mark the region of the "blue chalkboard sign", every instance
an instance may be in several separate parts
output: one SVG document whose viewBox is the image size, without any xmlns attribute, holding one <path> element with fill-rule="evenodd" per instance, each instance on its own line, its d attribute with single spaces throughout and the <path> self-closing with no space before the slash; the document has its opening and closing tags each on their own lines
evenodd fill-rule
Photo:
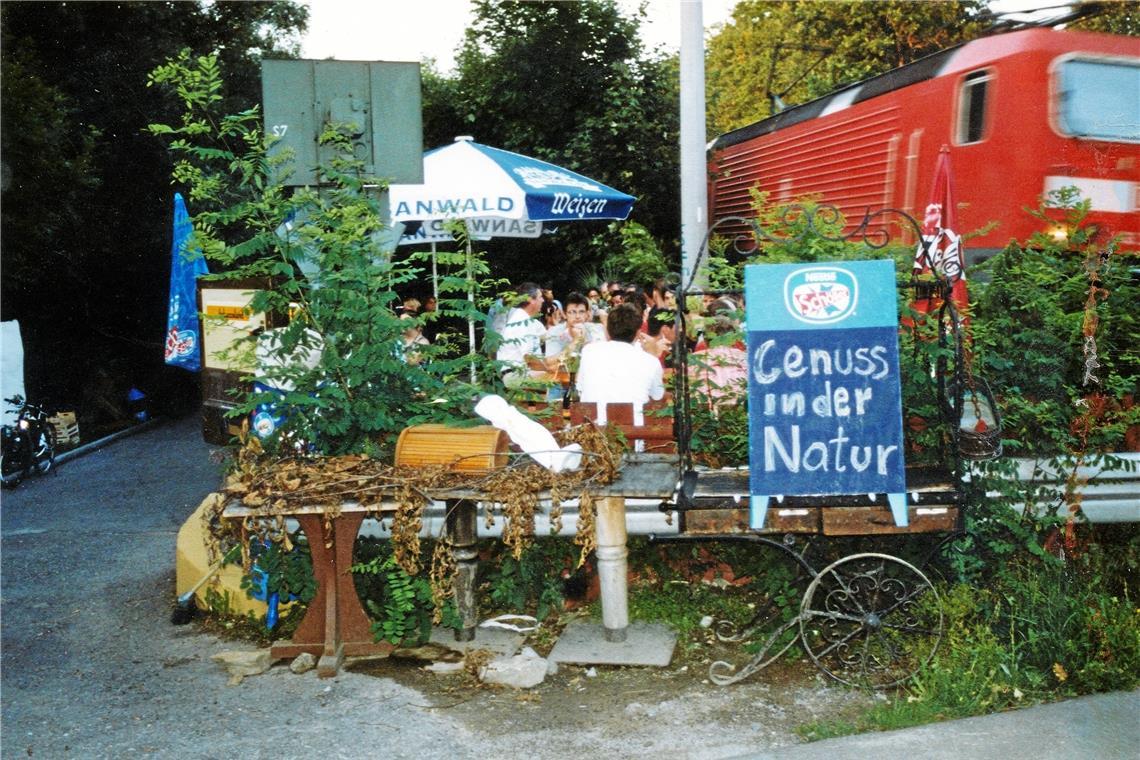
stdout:
<svg viewBox="0 0 1140 760">
<path fill-rule="evenodd" d="M 749 365 L 750 469 L 750 526 L 762 529 L 770 497 L 789 495 L 887 494 L 896 525 L 906 526 L 905 473 L 897 331 L 897 301 L 894 262 L 889 260 L 783 265 L 749 265 L 745 271 L 746 316 Z"/>
</svg>

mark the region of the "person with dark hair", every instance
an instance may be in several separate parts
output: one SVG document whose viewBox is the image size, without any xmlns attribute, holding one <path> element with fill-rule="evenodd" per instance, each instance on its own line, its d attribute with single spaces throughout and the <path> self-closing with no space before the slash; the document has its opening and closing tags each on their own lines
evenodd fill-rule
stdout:
<svg viewBox="0 0 1140 760">
<path fill-rule="evenodd" d="M 540 311 L 541 315 L 541 321 L 545 329 L 548 331 L 565 322 L 565 316 L 560 306 L 558 301 L 544 298 Z"/>
<path fill-rule="evenodd" d="M 663 276 L 655 279 L 651 285 L 646 289 L 649 296 L 650 307 L 665 308 L 668 306 L 667 301 L 667 281 Z"/>
<path fill-rule="evenodd" d="M 608 341 L 591 343 L 583 346 L 576 384 L 581 402 L 612 403 L 634 403 L 634 424 L 644 424 L 642 406 L 649 400 L 659 400 L 664 397 L 663 371 L 660 362 L 633 343 L 642 322 L 642 315 L 636 307 L 626 303 L 611 310 L 607 320 Z"/>
<path fill-rule="evenodd" d="M 545 302 L 552 302 L 560 311 L 563 310 L 563 305 L 559 300 L 554 297 L 552 284 L 548 282 L 543 284 L 542 289 L 542 295 Z"/>
<path fill-rule="evenodd" d="M 643 321 L 648 304 L 645 290 L 639 286 L 631 285 L 624 290 L 623 299 L 623 303 L 628 303 L 636 305 L 641 311 L 643 316 Z"/>
<path fill-rule="evenodd" d="M 601 291 L 596 287 L 591 287 L 587 290 L 586 295 L 590 308 L 590 320 L 599 323 L 604 320 L 605 312 L 606 314 L 605 303 L 601 296 Z M 566 302 L 569 304 L 569 297 Z"/>
<path fill-rule="evenodd" d="M 558 357 L 564 361 L 572 356 L 577 356 L 586 343 L 605 340 L 604 330 L 601 325 L 590 322 L 590 301 L 579 292 L 572 292 L 566 297 L 565 322 L 548 329 L 545 338 L 545 354 L 547 358 Z"/>
<path fill-rule="evenodd" d="M 546 330 L 535 317 L 540 312 L 543 302 L 541 291 L 538 285 L 532 282 L 524 282 L 516 288 L 516 304 L 508 313 L 501 334 L 501 342 L 494 358 L 504 363 L 504 382 L 509 386 L 516 386 L 528 376 L 528 366 L 535 362 L 541 362 L 541 339 Z"/>
<path fill-rule="evenodd" d="M 671 349 L 675 336 L 675 320 L 676 314 L 671 310 L 653 306 L 649 311 L 647 322 L 648 333 L 640 342 L 641 347 L 650 354 L 658 358 L 664 366 L 665 356 Z"/>
</svg>

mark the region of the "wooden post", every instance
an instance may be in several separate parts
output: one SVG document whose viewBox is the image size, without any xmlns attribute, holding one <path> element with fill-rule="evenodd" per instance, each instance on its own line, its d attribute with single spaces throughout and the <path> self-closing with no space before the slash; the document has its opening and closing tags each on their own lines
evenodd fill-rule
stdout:
<svg viewBox="0 0 1140 760">
<path fill-rule="evenodd" d="M 477 511 L 475 502 L 468 500 L 447 501 L 446 518 L 446 528 L 452 543 L 452 550 L 456 563 L 456 574 L 454 580 L 454 588 L 457 611 L 464 626 L 455 632 L 455 640 L 460 641 L 474 641 L 478 618 L 478 610 L 475 597 L 477 566 Z"/>
<path fill-rule="evenodd" d="M 352 548 L 364 517 L 363 513 L 337 515 L 331 521 L 331 531 L 325 531 L 323 516 L 309 514 L 296 516 L 308 540 L 317 587 L 317 591 L 291 640 L 273 643 L 270 654 L 275 659 L 295 657 L 304 651 L 319 656 L 317 671 L 319 678 L 332 677 L 337 674 L 345 656 L 387 654 L 394 648 L 390 643 L 373 641 L 369 620 L 359 600 L 350 570 L 352 562 Z"/>
<path fill-rule="evenodd" d="M 606 497 L 598 503 L 596 519 L 596 546 L 597 568 L 600 584 L 605 640 L 615 643 L 625 641 L 629 624 L 628 603 L 627 537 L 625 515 L 625 499 L 621 497 Z"/>
</svg>

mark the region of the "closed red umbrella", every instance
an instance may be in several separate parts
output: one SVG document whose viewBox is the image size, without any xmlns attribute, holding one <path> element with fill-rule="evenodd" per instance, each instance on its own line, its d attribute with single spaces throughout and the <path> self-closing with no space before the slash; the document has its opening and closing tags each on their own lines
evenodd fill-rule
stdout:
<svg viewBox="0 0 1140 760">
<path fill-rule="evenodd" d="M 936 166 L 933 185 L 925 211 L 922 227 L 922 240 L 917 247 L 914 265 L 915 277 L 932 271 L 948 279 L 952 286 L 951 299 L 964 326 L 968 298 L 960 236 L 955 231 L 957 227 L 956 210 L 956 196 L 948 146 L 942 146 Z M 911 305 L 919 313 L 929 313 L 939 310 L 941 303 L 936 293 L 919 295 Z"/>
</svg>

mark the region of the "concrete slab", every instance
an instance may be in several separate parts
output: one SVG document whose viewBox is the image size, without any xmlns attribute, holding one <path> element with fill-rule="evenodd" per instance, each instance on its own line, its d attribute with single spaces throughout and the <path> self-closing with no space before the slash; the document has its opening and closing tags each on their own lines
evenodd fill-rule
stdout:
<svg viewBox="0 0 1140 760">
<path fill-rule="evenodd" d="M 468 641 L 456 641 L 453 630 L 449 628 L 433 627 L 429 642 L 465 653 L 471 650 L 488 650 L 499 655 L 512 655 L 518 652 L 522 645 L 525 638 L 523 634 L 502 629 L 490 628 L 477 628 L 474 640 Z"/>
<path fill-rule="evenodd" d="M 606 640 L 604 629 L 601 624 L 576 621 L 566 627 L 549 656 L 549 660 L 560 663 L 651 666 L 664 667 L 669 665 L 676 642 L 676 633 L 666 625 L 654 623 L 633 623 L 628 627 L 625 641 L 616 643 Z"/>
</svg>

